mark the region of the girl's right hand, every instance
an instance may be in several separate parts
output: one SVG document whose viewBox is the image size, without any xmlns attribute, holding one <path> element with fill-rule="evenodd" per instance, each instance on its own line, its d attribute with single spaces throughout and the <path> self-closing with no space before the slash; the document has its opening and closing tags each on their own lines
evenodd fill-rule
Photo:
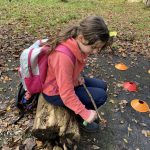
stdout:
<svg viewBox="0 0 150 150">
<path fill-rule="evenodd" d="M 97 114 L 95 110 L 89 110 L 91 111 L 90 114 L 89 118 L 86 120 L 85 121 L 89 123 L 92 123 L 96 118 L 97 120 Z"/>
<path fill-rule="evenodd" d="M 83 85 L 85 82 L 84 77 L 80 76 L 78 79 L 78 81 L 79 85 Z"/>
</svg>

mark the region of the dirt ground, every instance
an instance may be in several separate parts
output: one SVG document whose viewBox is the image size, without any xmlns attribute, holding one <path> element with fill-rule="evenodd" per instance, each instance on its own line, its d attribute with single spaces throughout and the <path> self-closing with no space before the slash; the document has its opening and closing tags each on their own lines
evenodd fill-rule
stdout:
<svg viewBox="0 0 150 150">
<path fill-rule="evenodd" d="M 131 58 L 121 59 L 116 56 L 111 57 L 113 58 L 99 57 L 96 63 L 100 64 L 99 69 L 96 74 L 97 77 L 106 80 L 109 86 L 108 94 L 109 96 L 106 104 L 99 109 L 104 118 L 108 120 L 108 127 L 98 133 L 93 135 L 85 134 L 82 142 L 81 142 L 83 146 L 78 146 L 82 149 L 94 149 L 115 150 L 149 150 L 150 144 L 150 137 L 143 135 L 144 130 L 149 130 L 150 124 L 150 114 L 146 113 L 141 113 L 137 112 L 131 107 L 130 103 L 132 99 L 139 99 L 144 100 L 149 104 L 150 94 L 150 84 L 149 75 L 147 72 L 150 66 L 150 62 L 146 59 L 142 57 L 138 57 L 136 62 L 132 62 Z M 138 85 L 138 92 L 130 92 L 123 90 L 119 83 L 123 82 L 126 81 L 135 81 Z M 124 72 L 120 72 L 114 68 L 114 64 L 118 62 L 123 62 L 129 66 L 128 70 Z M 127 104 L 124 104 L 124 100 L 126 100 Z M 96 145 L 95 147 L 92 145 Z"/>
<path fill-rule="evenodd" d="M 92 150 L 96 149 L 107 150 L 149 150 L 150 144 L 150 113 L 141 113 L 137 112 L 131 107 L 130 103 L 132 99 L 140 99 L 145 101 L 150 104 L 150 74 L 147 72 L 150 68 L 150 62 L 148 57 L 150 52 L 150 46 L 147 41 L 142 48 L 141 43 L 133 40 L 126 41 L 126 39 L 118 39 L 117 43 L 127 43 L 123 50 L 115 47 L 116 52 L 112 55 L 111 51 L 97 56 L 91 56 L 89 60 L 88 64 L 85 69 L 85 75 L 90 77 L 94 77 L 106 80 L 108 84 L 108 99 L 106 104 L 99 109 L 102 116 L 106 119 L 108 123 L 107 127 L 94 134 L 87 134 L 81 131 L 81 140 L 78 146 L 78 150 Z M 28 115 L 21 120 L 18 125 L 8 126 L 14 119 L 18 112 L 15 110 L 14 104 L 17 88 L 19 81 L 17 73 L 18 62 L 20 53 L 22 48 L 28 47 L 34 39 L 30 34 L 30 36 L 25 34 L 12 36 L 12 28 L 3 28 L 3 34 L 1 35 L 7 34 L 7 43 L 5 37 L 6 36 L 1 37 L 2 41 L 0 54 L 0 65 L 1 69 L 0 74 L 0 111 L 0 146 L 3 150 L 10 149 L 14 150 L 24 142 L 28 138 L 33 138 L 30 133 L 30 129 L 26 134 L 22 133 L 30 126 L 32 127 L 34 115 Z M 120 85 L 125 81 L 132 81 L 137 83 L 138 87 L 137 92 L 129 92 L 124 90 Z M 115 69 L 114 65 L 120 62 L 124 63 L 130 68 L 126 71 L 119 71 Z M 130 45 L 135 45 L 136 42 L 136 51 L 130 51 L 130 48 L 134 50 L 134 47 Z M 141 52 L 143 48 L 146 50 L 146 53 Z M 124 53 L 124 49 L 129 50 Z M 22 41 L 23 37 L 26 40 Z"/>
</svg>

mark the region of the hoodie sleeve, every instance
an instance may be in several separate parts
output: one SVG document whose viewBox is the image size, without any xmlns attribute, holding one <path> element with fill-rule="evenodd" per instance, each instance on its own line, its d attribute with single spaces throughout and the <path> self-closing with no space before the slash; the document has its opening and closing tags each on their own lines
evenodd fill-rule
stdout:
<svg viewBox="0 0 150 150">
<path fill-rule="evenodd" d="M 84 120 L 87 120 L 89 118 L 90 114 L 90 110 L 89 109 L 88 111 L 79 99 L 74 90 L 73 77 L 74 65 L 71 60 L 66 54 L 59 52 L 57 52 L 55 56 L 55 59 L 51 61 L 51 65 L 54 70 L 54 72 L 56 79 L 58 85 L 59 91 L 60 96 L 65 106 L 66 106 L 70 109 L 74 111 L 75 113 L 80 115 Z"/>
</svg>

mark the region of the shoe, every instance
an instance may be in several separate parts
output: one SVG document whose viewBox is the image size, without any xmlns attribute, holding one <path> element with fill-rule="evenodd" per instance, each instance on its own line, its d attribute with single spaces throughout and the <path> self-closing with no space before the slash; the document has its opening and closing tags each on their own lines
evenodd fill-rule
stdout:
<svg viewBox="0 0 150 150">
<path fill-rule="evenodd" d="M 96 120 L 93 121 L 98 124 L 100 123 L 99 118 L 98 117 Z"/>
<path fill-rule="evenodd" d="M 83 125 L 84 120 L 78 115 L 76 117 L 79 124 L 79 126 L 83 131 L 91 133 L 93 132 L 93 133 L 98 131 L 99 129 L 99 120 L 97 119 L 93 122 L 92 123 L 88 123 L 87 126 Z"/>
<path fill-rule="evenodd" d="M 93 133 L 99 131 L 99 126 L 96 122 L 88 123 L 87 126 L 83 125 L 83 121 L 82 123 L 79 123 L 81 129 L 86 132 Z"/>
</svg>

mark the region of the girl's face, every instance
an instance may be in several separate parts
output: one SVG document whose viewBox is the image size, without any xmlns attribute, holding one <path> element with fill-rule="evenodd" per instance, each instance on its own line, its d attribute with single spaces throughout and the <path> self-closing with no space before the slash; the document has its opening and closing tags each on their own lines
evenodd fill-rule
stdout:
<svg viewBox="0 0 150 150">
<path fill-rule="evenodd" d="M 77 40 L 79 46 L 81 51 L 86 54 L 88 55 L 91 54 L 97 54 L 105 44 L 104 42 L 100 41 L 95 42 L 93 45 L 86 45 L 87 42 L 85 41 L 84 36 L 82 39 L 82 36 L 80 40 L 80 38 L 78 39 Z"/>
</svg>

